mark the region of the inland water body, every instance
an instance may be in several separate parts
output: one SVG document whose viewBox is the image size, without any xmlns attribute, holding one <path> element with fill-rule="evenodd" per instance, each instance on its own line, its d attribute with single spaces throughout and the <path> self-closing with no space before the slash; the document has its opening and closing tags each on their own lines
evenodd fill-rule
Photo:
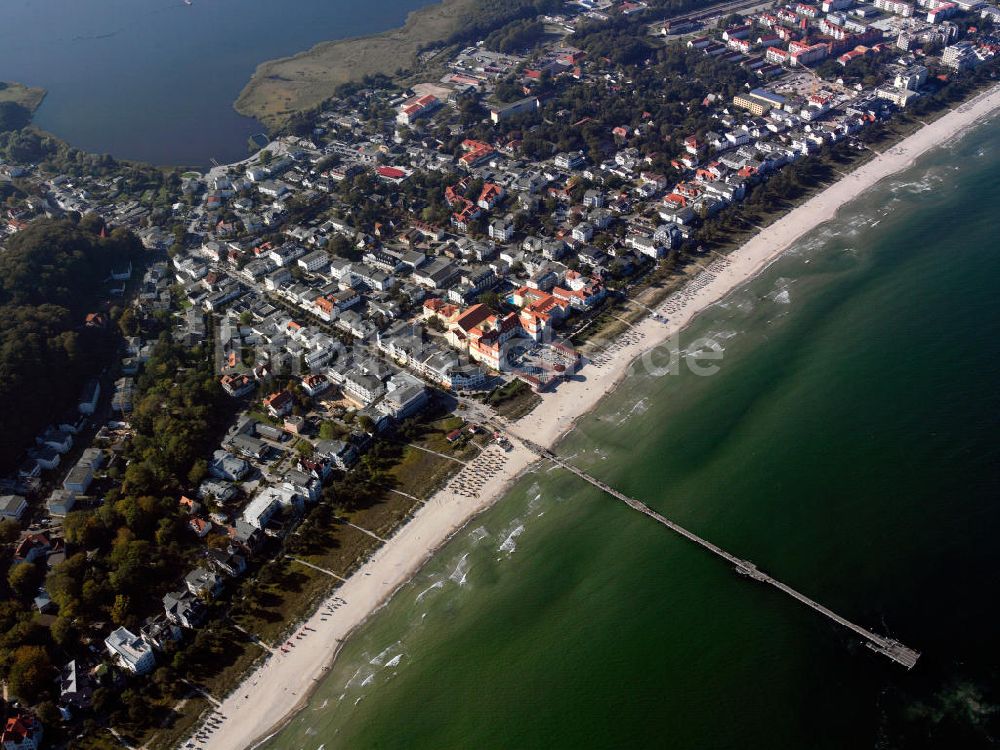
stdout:
<svg viewBox="0 0 1000 750">
<path fill-rule="evenodd" d="M 427 4 L 427 0 L 372 0 L 363 4 L 344 0 L 193 0 L 189 6 L 182 0 L 3 0 L 0 4 L 0 78 L 48 89 L 48 96 L 35 117 L 36 124 L 83 150 L 160 164 L 206 167 L 213 158 L 225 164 L 247 156 L 247 137 L 264 129 L 254 120 L 240 115 L 231 107 L 259 63 L 305 50 L 321 41 L 372 34 L 402 25 L 408 13 Z"/>
</svg>

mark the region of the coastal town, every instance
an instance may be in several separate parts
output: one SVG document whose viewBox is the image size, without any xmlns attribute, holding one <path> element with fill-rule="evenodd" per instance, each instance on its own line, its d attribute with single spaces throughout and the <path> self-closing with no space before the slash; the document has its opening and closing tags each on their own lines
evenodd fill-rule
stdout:
<svg viewBox="0 0 1000 750">
<path fill-rule="evenodd" d="M 357 83 L 271 137 L 260 137 L 245 162 L 173 173 L 160 187 L 134 191 L 135 176 L 51 170 L 36 144 L 12 140 L 0 154 L 0 256 L 41 223 L 71 219 L 109 242 L 130 233 L 142 248 L 110 264 L 99 303 L 77 325 L 116 342 L 112 357 L 87 377 L 78 397 L 36 433 L 0 486 L 12 611 L 5 614 L 13 638 L 6 670 L 3 748 L 36 750 L 54 736 L 74 747 L 212 747 L 222 702 L 254 665 L 287 655 L 341 607 L 333 592 L 443 488 L 472 502 L 507 470 L 532 459 L 500 430 L 617 357 L 640 315 L 650 325 L 670 325 L 690 279 L 726 266 L 732 239 L 752 236 L 781 212 L 889 147 L 900 119 L 922 124 L 992 81 L 1000 8 L 972 1 L 778 3 L 663 20 L 643 1 L 579 0 L 554 13 L 498 29 L 480 44 L 433 50 L 405 82 L 379 78 Z M 199 450 L 176 477 L 140 471 L 139 452 L 167 451 L 160 413 L 202 408 L 203 429 L 180 437 Z M 247 612 L 284 586 L 278 568 L 309 578 L 294 606 L 275 608 L 266 634 Z M 87 571 L 105 557 L 114 578 L 129 566 L 129 595 L 99 589 Z M 337 569 L 315 553 L 323 529 L 353 536 Z M 172 551 L 147 588 L 142 581 L 142 560 L 152 542 Z M 235 634 L 244 641 L 237 659 L 219 641 Z M 195 382 L 204 402 L 184 403 L 183 390 Z M 381 517 L 369 511 L 390 494 L 396 504 Z"/>
</svg>

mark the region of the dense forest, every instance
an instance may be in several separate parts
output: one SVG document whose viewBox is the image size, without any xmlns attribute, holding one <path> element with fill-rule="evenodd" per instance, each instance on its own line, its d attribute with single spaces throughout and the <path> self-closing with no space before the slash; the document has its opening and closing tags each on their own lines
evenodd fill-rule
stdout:
<svg viewBox="0 0 1000 750">
<path fill-rule="evenodd" d="M 0 103 L 0 132 L 17 130 L 26 126 L 31 121 L 31 112 L 25 107 L 19 103 L 8 101 L 4 101 Z"/>
<path fill-rule="evenodd" d="M 543 14 L 557 12 L 562 5 L 562 0 L 478 0 L 457 24 L 457 30 L 444 40 L 431 46 L 444 46 L 474 43 L 482 40 L 492 32 L 513 22 L 525 19 L 532 19 Z"/>
<path fill-rule="evenodd" d="M 12 238 L 0 255 L 0 400 L 4 405 L 4 428 L 0 433 L 0 468 L 9 470 L 36 433 L 75 404 L 84 383 L 106 362 L 110 337 L 105 327 L 84 325 L 87 314 L 107 305 L 108 279 L 112 267 L 132 260 L 142 247 L 128 231 L 117 230 L 102 238 L 100 221 L 89 217 L 77 224 L 67 220 L 40 220 Z"/>
</svg>

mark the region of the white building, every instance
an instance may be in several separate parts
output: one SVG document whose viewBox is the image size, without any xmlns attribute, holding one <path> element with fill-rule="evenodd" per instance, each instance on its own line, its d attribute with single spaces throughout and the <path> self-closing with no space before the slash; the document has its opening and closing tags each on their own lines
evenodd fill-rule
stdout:
<svg viewBox="0 0 1000 750">
<path fill-rule="evenodd" d="M 151 671 L 155 665 L 155 658 L 152 648 L 140 637 L 135 635 L 124 627 L 120 627 L 109 635 L 104 641 L 110 655 L 116 658 L 122 667 L 135 674 L 145 674 Z"/>
</svg>

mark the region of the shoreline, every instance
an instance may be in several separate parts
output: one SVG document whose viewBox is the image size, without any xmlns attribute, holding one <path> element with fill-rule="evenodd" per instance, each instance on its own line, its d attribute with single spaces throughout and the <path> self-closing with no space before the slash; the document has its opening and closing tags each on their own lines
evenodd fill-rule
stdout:
<svg viewBox="0 0 1000 750">
<path fill-rule="evenodd" d="M 421 46 L 445 39 L 453 33 L 462 17 L 473 5 L 472 0 L 425 0 L 422 6 L 409 12 L 403 24 L 374 34 L 323 41 L 292 55 L 263 61 L 258 65 L 232 105 L 239 114 L 253 118 L 270 128 L 281 125 L 296 113 L 315 107 L 332 96 L 340 85 L 361 80 L 370 75 L 394 76 L 397 70 L 411 67 Z"/>
<path fill-rule="evenodd" d="M 34 87 L 15 81 L 0 80 L 0 102 L 7 101 L 17 104 L 25 108 L 33 119 L 35 114 L 44 102 L 48 94 L 46 89 L 39 87 Z"/>
<path fill-rule="evenodd" d="M 298 627 L 310 628 L 308 636 L 287 652 L 271 656 L 241 682 L 215 711 L 224 717 L 212 734 L 207 747 L 237 750 L 258 746 L 272 737 L 305 705 L 317 683 L 326 675 L 347 638 L 388 602 L 438 550 L 473 519 L 493 505 L 538 458 L 521 445 L 516 445 L 502 468 L 485 483 L 477 499 L 458 494 L 453 489 L 467 472 L 465 468 L 431 499 Z M 879 182 L 911 166 L 920 155 L 964 133 L 1000 107 L 999 83 L 918 130 L 781 217 L 729 255 L 716 261 L 656 308 L 667 317 L 667 324 L 648 315 L 628 330 L 628 341 L 598 362 L 588 362 L 580 378 L 560 384 L 555 392 L 543 394 L 541 403 L 529 414 L 506 427 L 515 437 L 526 436 L 550 449 L 629 374 L 637 358 L 678 334 L 701 313 L 762 272 L 803 236 L 836 216 L 842 207 Z M 329 610 L 336 599 L 345 603 Z"/>
</svg>

